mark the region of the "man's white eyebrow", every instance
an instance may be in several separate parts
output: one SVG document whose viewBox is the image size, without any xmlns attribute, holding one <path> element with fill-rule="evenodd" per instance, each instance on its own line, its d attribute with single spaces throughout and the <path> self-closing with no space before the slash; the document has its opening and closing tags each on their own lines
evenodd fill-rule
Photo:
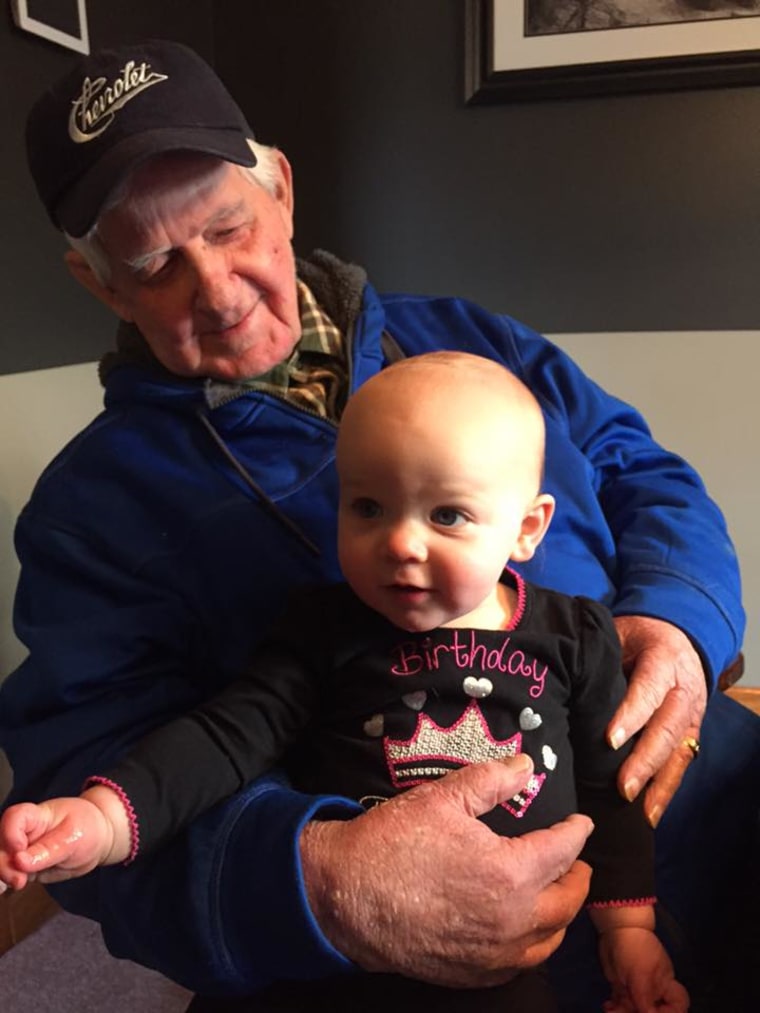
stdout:
<svg viewBox="0 0 760 1013">
<path fill-rule="evenodd" d="M 144 269 L 149 263 L 155 259 L 168 254 L 172 251 L 173 247 L 168 246 L 156 249 L 132 258 L 125 259 L 124 263 L 127 268 L 134 273 L 138 273 Z"/>
<path fill-rule="evenodd" d="M 132 258 L 125 259 L 124 264 L 132 272 L 139 273 L 154 259 L 167 255 L 175 249 L 172 245 L 155 249 Z M 233 204 L 220 208 L 208 221 L 206 228 L 212 227 L 222 220 L 243 210 L 245 203 L 242 199 Z"/>
</svg>

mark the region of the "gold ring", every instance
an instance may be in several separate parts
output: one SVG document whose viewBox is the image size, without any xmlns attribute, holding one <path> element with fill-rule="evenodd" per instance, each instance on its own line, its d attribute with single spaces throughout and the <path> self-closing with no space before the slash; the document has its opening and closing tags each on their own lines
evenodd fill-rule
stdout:
<svg viewBox="0 0 760 1013">
<path fill-rule="evenodd" d="M 682 744 L 688 747 L 692 754 L 693 758 L 697 758 L 700 750 L 700 744 L 698 740 L 693 737 L 687 737 L 682 740 Z"/>
</svg>

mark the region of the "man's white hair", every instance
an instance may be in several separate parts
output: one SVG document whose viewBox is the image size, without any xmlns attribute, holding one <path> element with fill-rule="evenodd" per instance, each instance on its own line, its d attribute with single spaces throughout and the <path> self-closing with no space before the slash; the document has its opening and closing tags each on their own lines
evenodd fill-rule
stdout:
<svg viewBox="0 0 760 1013">
<path fill-rule="evenodd" d="M 274 195 L 280 178 L 276 148 L 259 144 L 252 139 L 248 139 L 248 143 L 257 160 L 253 167 L 235 166 L 238 170 L 270 193 Z M 72 248 L 83 256 L 101 285 L 107 285 L 110 280 L 110 268 L 107 255 L 98 231 L 99 219 L 85 236 L 76 239 L 66 234 L 66 239 Z M 120 204 L 128 193 L 129 177 L 114 189 L 101 210 L 100 215 Z M 190 190 L 194 184 L 185 184 L 186 189 Z"/>
</svg>

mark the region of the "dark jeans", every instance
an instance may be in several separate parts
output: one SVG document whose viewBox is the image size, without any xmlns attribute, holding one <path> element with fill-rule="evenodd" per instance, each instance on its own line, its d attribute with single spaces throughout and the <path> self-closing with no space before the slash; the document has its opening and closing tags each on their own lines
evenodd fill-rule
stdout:
<svg viewBox="0 0 760 1013">
<path fill-rule="evenodd" d="M 237 999 L 207 998 L 196 996 L 186 1013 L 305 1013 L 316 1010 L 329 1010 L 333 1013 L 416 1013 L 551 1013 L 557 1013 L 558 1008 L 545 975 L 540 970 L 522 973 L 510 983 L 490 989 L 476 990 L 445 989 L 393 975 L 363 974 L 307 983 L 290 983 L 276 986 L 250 998 Z"/>
</svg>

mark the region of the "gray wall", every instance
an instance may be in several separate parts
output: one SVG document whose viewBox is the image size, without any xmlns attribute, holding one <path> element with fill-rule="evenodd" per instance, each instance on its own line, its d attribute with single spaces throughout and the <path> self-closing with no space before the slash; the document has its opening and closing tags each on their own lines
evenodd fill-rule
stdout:
<svg viewBox="0 0 760 1013">
<path fill-rule="evenodd" d="M 376 282 L 384 288 L 468 295 L 492 308 L 507 311 L 546 332 L 755 328 L 760 322 L 757 277 L 760 250 L 760 86 L 465 107 L 463 100 L 464 1 L 452 0 L 227 0 L 217 4 L 216 64 L 240 99 L 261 139 L 282 146 L 294 162 L 297 184 L 297 244 L 301 252 L 319 244 L 368 265 Z"/>
<path fill-rule="evenodd" d="M 465 107 L 463 100 L 464 0 L 88 0 L 91 41 L 97 45 L 148 35 L 176 37 L 216 60 L 217 69 L 239 97 L 260 139 L 281 145 L 294 162 L 297 182 L 297 248 L 302 252 L 321 245 L 365 264 L 380 287 L 467 295 L 551 332 L 749 329 L 759 326 L 756 267 L 760 259 L 760 86 Z M 110 341 L 111 321 L 104 311 L 78 291 L 59 265 L 64 244 L 49 227 L 26 174 L 22 136 L 24 114 L 31 100 L 77 56 L 13 27 L 8 3 L 0 27 L 0 75 L 4 98 L 0 116 L 5 144 L 0 179 L 0 211 L 4 225 L 4 260 L 0 280 L 0 374 L 96 359 Z"/>
</svg>

